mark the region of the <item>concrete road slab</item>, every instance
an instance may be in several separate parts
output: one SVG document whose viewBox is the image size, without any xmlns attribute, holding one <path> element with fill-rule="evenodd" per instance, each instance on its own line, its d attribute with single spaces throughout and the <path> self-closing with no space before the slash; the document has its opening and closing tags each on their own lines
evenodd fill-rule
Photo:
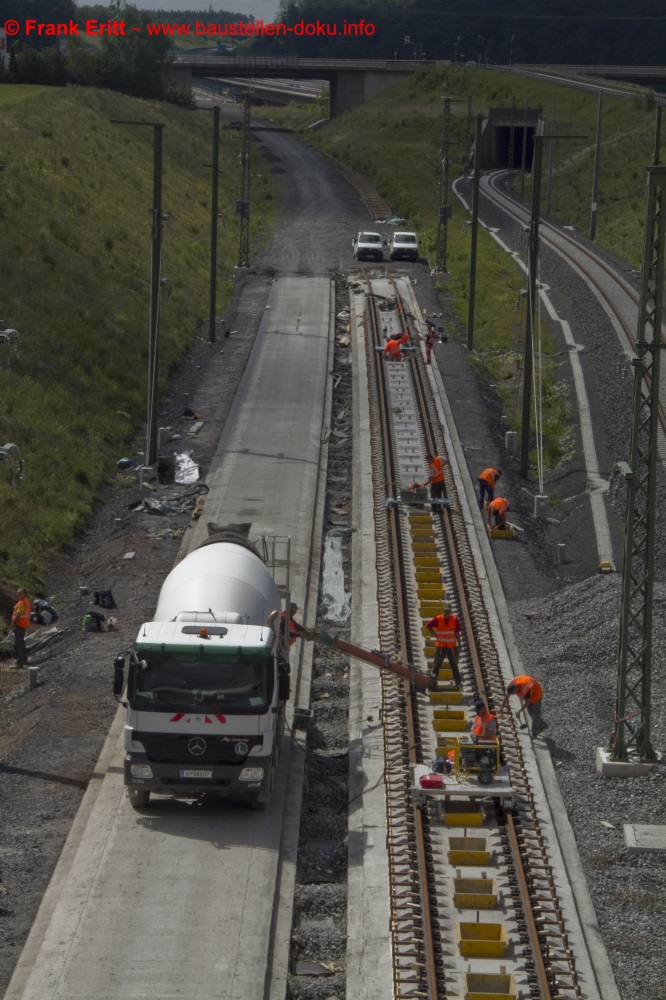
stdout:
<svg viewBox="0 0 666 1000">
<path fill-rule="evenodd" d="M 122 775 L 123 753 L 120 725 L 116 727 L 99 760 L 104 779 L 84 826 L 68 844 L 6 995 L 10 1000 L 49 1000 L 186 997 L 190 1000 L 244 1000 L 265 995 L 268 972 L 265 959 L 274 933 L 274 903 L 279 887 L 280 844 L 288 782 L 287 756 L 283 755 L 269 809 L 264 813 L 251 812 L 245 803 L 229 801 L 206 805 L 155 798 L 141 814 L 133 810 L 125 796 Z M 239 394 L 230 413 L 209 476 L 210 490 L 202 520 L 193 532 L 195 545 L 206 537 L 206 522 L 252 521 L 252 535 L 277 532 L 292 536 L 293 588 L 300 598 L 309 586 L 310 558 L 320 484 L 320 444 L 327 398 L 328 357 L 332 334 L 333 287 L 329 278 L 287 278 L 275 282 Z"/>
</svg>

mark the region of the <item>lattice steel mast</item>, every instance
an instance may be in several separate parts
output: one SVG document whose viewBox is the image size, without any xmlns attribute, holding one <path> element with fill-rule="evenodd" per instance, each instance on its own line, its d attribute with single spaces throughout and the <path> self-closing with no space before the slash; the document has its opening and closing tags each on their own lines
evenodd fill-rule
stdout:
<svg viewBox="0 0 666 1000">
<path fill-rule="evenodd" d="M 629 464 L 622 462 L 619 467 L 627 482 L 627 504 L 618 668 L 616 719 L 613 743 L 612 760 L 627 760 L 630 754 L 645 760 L 656 759 L 650 740 L 653 600 L 656 473 L 658 454 L 658 418 L 664 267 L 664 200 L 666 181 L 666 167 L 648 167 L 648 189 L 641 287 L 635 354 L 631 356 L 634 378 L 631 448 Z"/>
</svg>

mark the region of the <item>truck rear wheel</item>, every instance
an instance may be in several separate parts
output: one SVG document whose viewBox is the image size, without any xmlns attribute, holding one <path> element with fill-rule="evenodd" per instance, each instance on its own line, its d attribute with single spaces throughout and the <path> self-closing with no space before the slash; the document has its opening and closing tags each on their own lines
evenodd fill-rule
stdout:
<svg viewBox="0 0 666 1000">
<path fill-rule="evenodd" d="M 150 791 L 133 788 L 129 788 L 128 792 L 130 803 L 134 809 L 141 809 L 147 807 L 150 801 Z"/>
</svg>

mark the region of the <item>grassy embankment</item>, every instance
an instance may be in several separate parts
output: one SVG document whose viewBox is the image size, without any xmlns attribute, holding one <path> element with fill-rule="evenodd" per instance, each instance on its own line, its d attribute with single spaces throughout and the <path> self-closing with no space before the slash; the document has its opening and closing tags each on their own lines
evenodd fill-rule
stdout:
<svg viewBox="0 0 666 1000">
<path fill-rule="evenodd" d="M 319 130 L 308 132 L 308 139 L 341 163 L 371 178 L 394 212 L 405 217 L 409 227 L 419 232 L 424 253 L 434 262 L 442 117 L 442 87 L 452 99 L 450 137 L 451 181 L 460 176 L 471 139 L 468 135 L 468 96 L 472 97 L 472 115 L 487 114 L 489 107 L 510 107 L 515 98 L 517 110 L 541 106 L 549 133 L 553 93 L 557 133 L 587 137 L 557 142 L 553 160 L 552 213 L 586 234 L 589 226 L 597 108 L 597 95 L 561 86 L 546 85 L 502 71 L 452 68 L 420 73 L 372 101 L 349 112 Z M 637 99 L 606 98 L 604 102 L 597 224 L 597 242 L 640 267 L 644 223 L 646 166 L 652 161 L 654 118 L 651 102 Z M 527 280 L 512 259 L 483 230 L 479 232 L 476 286 L 474 349 L 469 361 L 499 388 L 503 410 L 513 428 L 520 428 L 525 315 L 519 292 Z M 455 310 L 454 334 L 467 342 L 470 230 L 465 224 L 469 214 L 452 194 L 453 216 L 448 228 L 448 275 L 440 284 L 443 300 Z M 566 454 L 569 446 L 568 389 L 557 381 L 555 366 L 546 359 L 544 370 L 544 442 L 546 465 L 555 466 Z M 282 110 L 271 109 L 270 116 L 300 132 L 322 116 L 322 107 L 295 106 Z M 545 149 L 542 202 L 545 206 L 548 153 Z M 532 194 L 528 177 L 525 192 L 528 205 Z M 543 354 L 553 353 L 548 341 L 542 347 Z"/>
<path fill-rule="evenodd" d="M 164 233 L 162 275 L 169 280 L 170 295 L 163 291 L 160 316 L 160 376 L 162 381 L 198 334 L 207 336 L 210 235 L 212 116 L 152 102 L 139 101 L 109 92 L 75 88 L 51 89 L 0 85 L 0 122 L 5 140 L 0 177 L 0 317 L 21 333 L 19 358 L 0 350 L 0 445 L 14 441 L 22 451 L 27 476 L 15 490 L 9 486 L 7 463 L 0 464 L 0 589 L 11 590 L 18 584 L 38 589 L 50 556 L 69 542 L 84 523 L 99 485 L 115 475 L 115 461 L 124 455 L 146 415 L 153 161 L 153 129 L 111 124 L 110 118 L 163 122 L 163 209 L 170 217 Z M 232 275 L 238 252 L 237 196 L 239 135 L 222 132 L 217 304 L 221 310 L 232 294 Z M 270 178 L 266 175 L 253 182 L 253 234 L 273 220 L 274 204 Z"/>
</svg>

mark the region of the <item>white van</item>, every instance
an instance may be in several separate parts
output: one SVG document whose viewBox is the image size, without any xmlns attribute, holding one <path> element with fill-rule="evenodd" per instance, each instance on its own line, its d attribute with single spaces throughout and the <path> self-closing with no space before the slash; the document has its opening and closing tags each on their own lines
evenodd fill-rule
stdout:
<svg viewBox="0 0 666 1000">
<path fill-rule="evenodd" d="M 417 235 L 412 232 L 394 232 L 389 240 L 388 245 L 390 260 L 405 259 L 415 261 L 419 260 L 419 245 Z"/>
</svg>

